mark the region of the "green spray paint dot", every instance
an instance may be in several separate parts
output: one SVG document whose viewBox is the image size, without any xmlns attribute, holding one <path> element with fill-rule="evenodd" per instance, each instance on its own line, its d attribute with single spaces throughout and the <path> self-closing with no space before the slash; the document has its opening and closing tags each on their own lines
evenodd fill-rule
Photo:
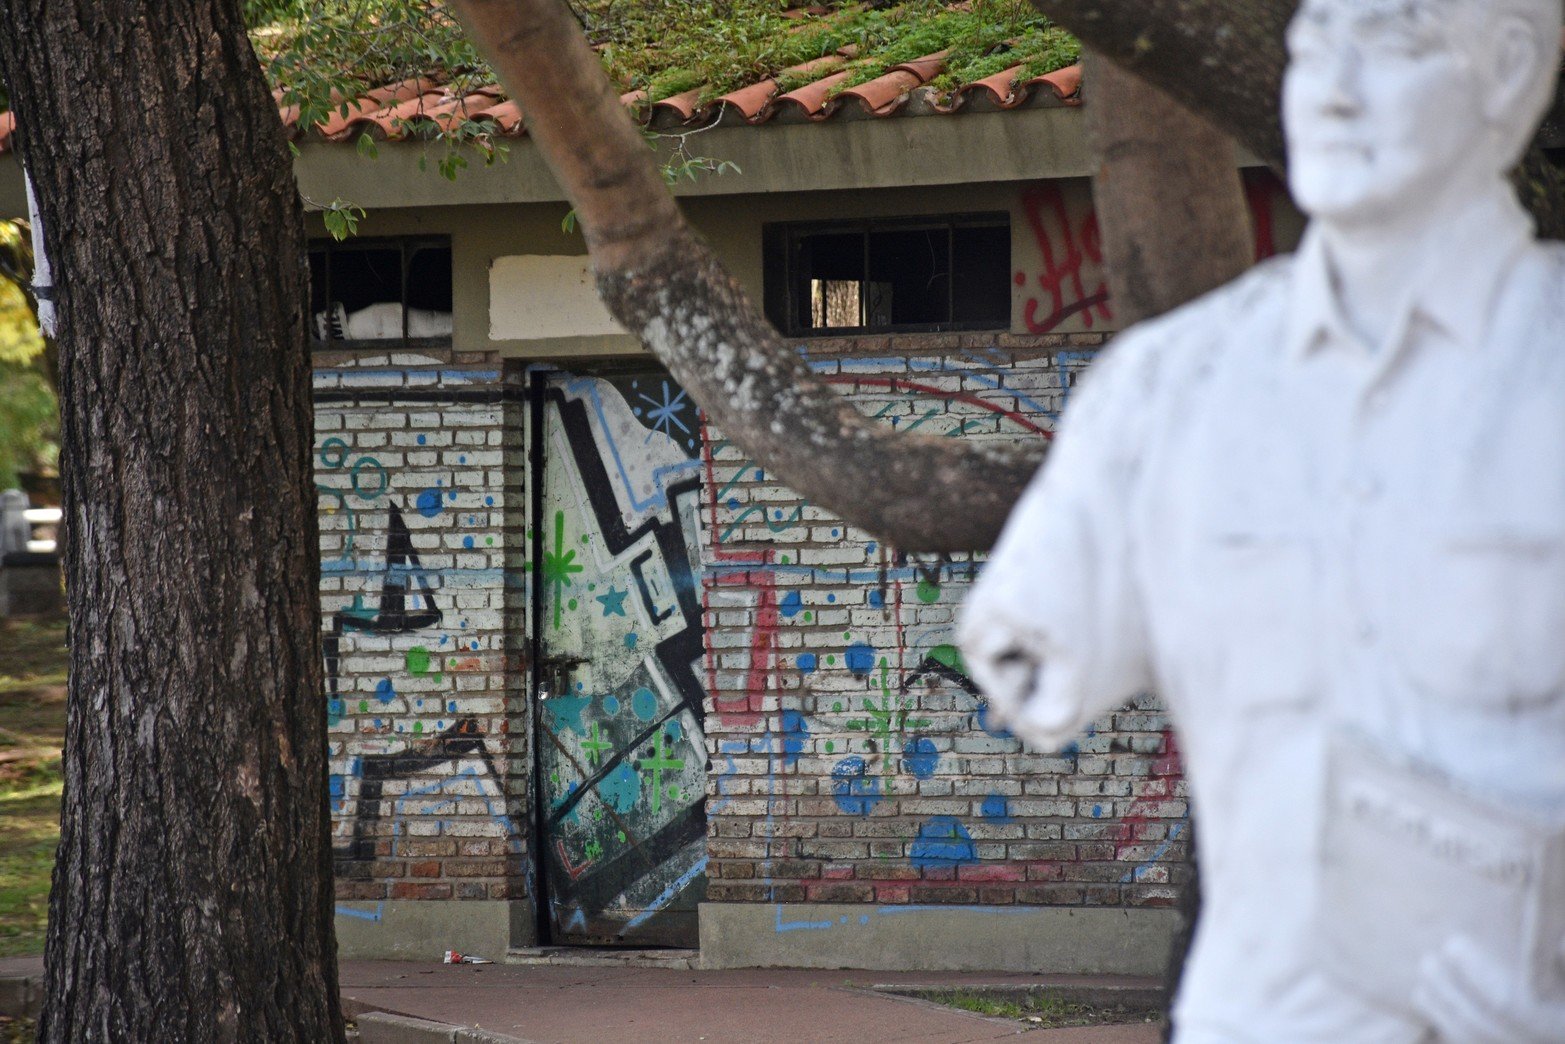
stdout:
<svg viewBox="0 0 1565 1044">
<path fill-rule="evenodd" d="M 417 734 L 423 732 L 423 722 L 415 722 L 412 727 L 412 731 Z"/>
<path fill-rule="evenodd" d="M 828 655 L 826 658 L 826 663 L 829 665 L 834 665 L 836 661 L 836 657 L 833 655 Z"/>
<path fill-rule="evenodd" d="M 583 534 L 581 538 L 581 543 L 586 544 L 590 542 L 590 536 L 587 534 Z"/>
<path fill-rule="evenodd" d="M 940 596 L 940 586 L 925 580 L 920 580 L 917 586 L 917 597 L 919 601 L 927 604 L 937 601 Z"/>
<path fill-rule="evenodd" d="M 804 622 L 808 623 L 813 621 L 814 615 L 812 611 L 807 611 L 803 613 L 803 618 Z"/>
<path fill-rule="evenodd" d="M 596 583 L 588 583 L 588 591 L 592 591 L 596 590 Z"/>
<path fill-rule="evenodd" d="M 790 556 L 786 555 L 782 555 L 779 560 L 780 564 L 786 565 L 790 563 Z"/>
<path fill-rule="evenodd" d="M 626 834 L 622 831 L 616 831 L 616 840 L 622 843 L 625 842 L 627 838 Z"/>
<path fill-rule="evenodd" d="M 834 742 L 828 739 L 824 744 L 824 749 L 827 754 L 832 753 L 835 748 Z"/>
<path fill-rule="evenodd" d="M 358 708 L 360 713 L 364 713 L 368 711 L 368 705 L 367 701 L 361 700 Z"/>
<path fill-rule="evenodd" d="M 416 646 L 407 651 L 405 658 L 405 665 L 408 672 L 415 675 L 425 674 L 430 668 L 430 652 L 426 647 Z"/>
<path fill-rule="evenodd" d="M 432 677 L 432 681 L 437 685 L 441 684 L 443 676 L 439 673 L 435 673 Z"/>
<path fill-rule="evenodd" d="M 843 631 L 843 638 L 850 641 L 852 636 L 850 631 Z"/>
<path fill-rule="evenodd" d="M 839 713 L 843 712 L 843 705 L 840 701 L 833 703 L 833 711 Z M 828 658 L 828 662 L 830 662 L 830 658 Z"/>
<path fill-rule="evenodd" d="M 492 546 L 494 543 L 494 539 L 491 535 L 491 537 L 486 537 L 485 544 L 486 542 L 486 546 Z"/>
<path fill-rule="evenodd" d="M 575 611 L 578 607 L 578 601 L 575 599 L 570 599 L 568 602 L 568 609 Z"/>
</svg>

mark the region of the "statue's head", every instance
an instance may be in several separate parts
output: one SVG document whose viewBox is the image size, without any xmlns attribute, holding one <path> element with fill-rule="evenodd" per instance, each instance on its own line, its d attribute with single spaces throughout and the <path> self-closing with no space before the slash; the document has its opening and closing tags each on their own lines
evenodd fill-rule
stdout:
<svg viewBox="0 0 1565 1044">
<path fill-rule="evenodd" d="M 1562 0 L 1304 0 L 1287 36 L 1291 59 L 1285 79 L 1283 113 L 1289 148 L 1290 182 L 1301 208 L 1316 218 L 1345 225 L 1381 220 L 1453 186 L 1474 186 L 1510 170 L 1521 157 L 1553 95 L 1558 76 L 1562 14 Z"/>
</svg>

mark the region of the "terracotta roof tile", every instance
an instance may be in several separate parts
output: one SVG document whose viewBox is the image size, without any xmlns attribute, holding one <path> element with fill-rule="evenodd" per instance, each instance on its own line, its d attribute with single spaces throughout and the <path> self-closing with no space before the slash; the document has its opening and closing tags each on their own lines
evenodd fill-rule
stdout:
<svg viewBox="0 0 1565 1044">
<path fill-rule="evenodd" d="M 823 121 L 835 116 L 851 99 L 864 117 L 888 118 L 918 100 L 912 111 L 950 113 L 962 108 L 973 96 L 983 96 L 982 107 L 1013 109 L 1041 95 L 1054 103 L 1075 104 L 1081 78 L 1079 65 L 1017 83 L 1019 66 L 966 85 L 945 98 L 926 86 L 944 70 L 942 51 L 897 66 L 866 82 L 834 93 L 852 74 L 845 66 L 855 53 L 851 46 L 726 93 L 702 104 L 705 89 L 690 90 L 649 104 L 645 90 L 626 93 L 619 98 L 641 123 L 709 125 L 731 112 L 748 123 Z M 489 85 L 459 95 L 430 77 L 417 77 L 365 91 L 359 98 L 333 97 L 336 108 L 326 120 L 307 130 L 298 127 L 299 107 L 282 105 L 282 91 L 272 92 L 282 121 L 293 138 L 348 142 L 367 132 L 377 139 L 397 140 L 421 133 L 421 125 L 447 131 L 468 119 L 491 124 L 496 133 L 511 138 L 525 134 L 524 115 L 499 85 Z M 10 150 L 16 120 L 12 112 L 0 113 L 0 154 Z M 781 83 L 802 77 L 816 77 L 782 94 Z"/>
</svg>

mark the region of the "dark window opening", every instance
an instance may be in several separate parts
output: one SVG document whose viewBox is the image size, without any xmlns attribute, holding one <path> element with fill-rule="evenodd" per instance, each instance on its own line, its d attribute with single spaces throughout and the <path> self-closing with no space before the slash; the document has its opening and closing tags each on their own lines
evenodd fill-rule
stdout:
<svg viewBox="0 0 1565 1044">
<path fill-rule="evenodd" d="M 981 214 L 913 220 L 767 226 L 764 234 L 766 315 L 785 335 L 802 336 L 835 333 L 1003 329 L 1010 324 L 1010 232 L 1007 214 Z"/>
<path fill-rule="evenodd" d="M 369 341 L 382 348 L 387 341 L 445 346 L 451 342 L 453 286 L 451 249 L 447 238 L 417 238 L 312 242 L 309 253 L 311 284 L 311 331 L 316 347 L 345 346 Z"/>
</svg>

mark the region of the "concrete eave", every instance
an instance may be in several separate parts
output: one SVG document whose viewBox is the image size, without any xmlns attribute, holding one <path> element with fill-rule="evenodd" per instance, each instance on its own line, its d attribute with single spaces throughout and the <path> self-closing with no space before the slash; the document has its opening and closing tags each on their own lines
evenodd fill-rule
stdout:
<svg viewBox="0 0 1565 1044">
<path fill-rule="evenodd" d="M 686 154 L 736 163 L 741 173 L 703 174 L 674 186 L 676 196 L 701 196 L 955 184 L 1089 176 L 1093 166 L 1080 109 L 1055 105 L 1004 112 L 856 119 L 840 117 L 821 123 L 720 126 L 684 134 Z M 375 159 L 361 156 L 351 144 L 303 143 L 295 168 L 305 198 L 323 203 L 340 197 L 366 209 L 509 203 L 556 203 L 565 199 L 529 138 L 510 140 L 507 158 L 486 168 L 477 156 L 450 182 L 435 170 L 443 147 L 414 142 L 381 142 Z M 671 149 L 679 137 L 668 133 L 663 152 Z"/>
</svg>

